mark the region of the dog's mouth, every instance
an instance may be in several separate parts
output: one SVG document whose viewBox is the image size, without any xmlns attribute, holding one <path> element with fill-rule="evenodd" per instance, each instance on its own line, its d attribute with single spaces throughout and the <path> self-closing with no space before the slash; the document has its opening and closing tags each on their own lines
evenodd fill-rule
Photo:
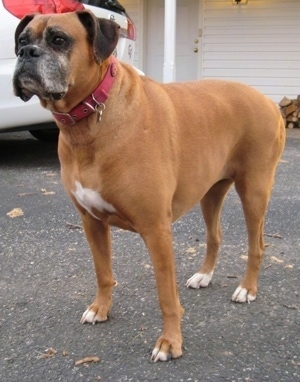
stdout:
<svg viewBox="0 0 300 382">
<path fill-rule="evenodd" d="M 66 94 L 66 92 L 65 91 L 59 92 L 50 92 L 46 90 L 40 89 L 29 90 L 28 88 L 21 87 L 15 90 L 15 95 L 19 97 L 25 102 L 29 101 L 34 95 L 35 95 L 44 100 L 48 100 L 57 101 L 63 99 Z"/>
<path fill-rule="evenodd" d="M 38 61 L 33 63 L 22 60 L 18 60 L 13 79 L 14 94 L 26 102 L 31 99 L 31 97 L 35 95 L 42 100 L 58 101 L 64 98 L 68 90 L 68 86 L 66 72 L 60 62 L 54 60 L 50 58 Z"/>
<path fill-rule="evenodd" d="M 14 78 L 14 91 L 15 95 L 21 98 L 25 102 L 29 101 L 34 95 L 38 96 L 40 99 L 47 100 L 58 101 L 64 98 L 66 94 L 67 90 L 67 86 L 63 86 L 62 84 L 48 88 L 39 80 L 31 79 L 27 77 L 23 78 L 21 75 Z"/>
<path fill-rule="evenodd" d="M 65 96 L 66 92 L 62 92 L 58 93 L 49 93 L 49 98 L 54 101 L 58 101 L 62 99 Z"/>
</svg>

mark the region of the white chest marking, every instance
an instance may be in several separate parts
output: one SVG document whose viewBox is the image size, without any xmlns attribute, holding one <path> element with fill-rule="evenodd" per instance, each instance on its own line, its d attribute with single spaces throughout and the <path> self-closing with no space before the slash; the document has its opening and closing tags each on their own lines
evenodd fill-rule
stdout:
<svg viewBox="0 0 300 382">
<path fill-rule="evenodd" d="M 97 210 L 100 212 L 104 212 L 115 213 L 116 211 L 114 207 L 103 199 L 100 193 L 91 189 L 87 188 L 83 188 L 80 182 L 75 181 L 75 191 L 71 191 L 79 204 L 90 213 L 93 217 L 98 218 L 92 213 L 92 208 Z"/>
</svg>

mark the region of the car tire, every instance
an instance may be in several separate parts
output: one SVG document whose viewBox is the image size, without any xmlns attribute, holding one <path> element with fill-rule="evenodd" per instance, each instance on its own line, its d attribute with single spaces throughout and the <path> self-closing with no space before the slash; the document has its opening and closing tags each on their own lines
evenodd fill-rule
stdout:
<svg viewBox="0 0 300 382">
<path fill-rule="evenodd" d="M 37 139 L 42 142 L 47 143 L 54 143 L 58 141 L 59 131 L 60 130 L 56 127 L 52 127 L 54 128 L 43 129 L 39 130 L 40 129 L 34 130 L 29 130 L 30 134 Z"/>
</svg>

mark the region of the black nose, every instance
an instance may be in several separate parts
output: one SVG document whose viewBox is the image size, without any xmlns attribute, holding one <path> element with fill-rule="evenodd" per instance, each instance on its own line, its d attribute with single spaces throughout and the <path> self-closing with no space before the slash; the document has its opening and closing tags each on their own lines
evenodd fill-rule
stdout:
<svg viewBox="0 0 300 382">
<path fill-rule="evenodd" d="M 42 54 L 42 49 L 39 48 L 39 47 L 32 45 L 27 45 L 19 49 L 18 53 L 18 57 L 25 59 L 37 58 L 41 56 Z"/>
</svg>

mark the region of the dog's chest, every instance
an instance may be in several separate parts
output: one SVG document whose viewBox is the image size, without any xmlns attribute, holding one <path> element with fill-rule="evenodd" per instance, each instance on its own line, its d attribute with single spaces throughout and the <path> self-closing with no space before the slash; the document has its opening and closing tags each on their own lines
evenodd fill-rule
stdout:
<svg viewBox="0 0 300 382">
<path fill-rule="evenodd" d="M 87 211 L 93 216 L 98 219 L 101 218 L 97 215 L 97 211 L 101 213 L 108 213 L 113 214 L 117 212 L 113 205 L 105 201 L 101 195 L 101 193 L 91 189 L 83 187 L 81 183 L 75 180 L 75 188 L 72 192 L 78 204 Z"/>
</svg>

